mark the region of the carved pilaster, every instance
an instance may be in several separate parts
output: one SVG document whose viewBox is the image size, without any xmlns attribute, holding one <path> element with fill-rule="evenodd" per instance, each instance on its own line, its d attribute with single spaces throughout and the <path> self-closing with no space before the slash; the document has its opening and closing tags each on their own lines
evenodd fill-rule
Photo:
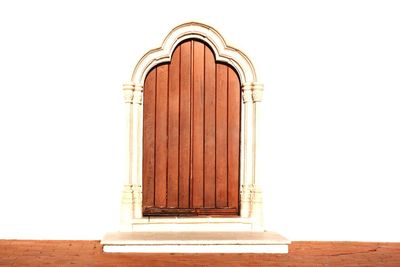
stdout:
<svg viewBox="0 0 400 267">
<path fill-rule="evenodd" d="M 241 188 L 241 217 L 250 217 L 251 213 L 251 200 L 252 202 L 251 193 L 251 187 L 253 183 L 253 108 L 252 89 L 251 84 L 246 84 L 242 86 L 242 95 L 244 108 L 243 121 L 244 130 L 243 163 L 243 178 Z"/>
<path fill-rule="evenodd" d="M 260 131 L 261 126 L 260 113 L 260 107 L 263 95 L 264 87 L 263 89 L 263 84 L 258 83 L 254 83 L 252 87 L 254 105 L 253 132 L 254 148 L 253 146 L 254 160 L 254 183 L 256 188 L 258 188 L 256 192 L 259 191 L 261 196 L 260 180 L 262 175 L 260 172 L 260 168 L 262 164 L 261 157 L 260 159 L 257 142 L 261 136 Z M 262 197 L 259 201 L 262 202 Z"/>
<path fill-rule="evenodd" d="M 143 86 L 139 85 L 135 85 L 133 93 L 133 112 L 132 116 L 133 134 L 131 143 L 133 152 L 131 164 L 133 172 L 133 178 L 132 183 L 135 187 L 135 189 L 139 188 L 140 194 L 138 196 L 138 202 L 135 198 L 135 218 L 142 218 L 142 209 L 141 205 L 142 201 L 141 196 L 142 170 L 142 117 L 143 107 L 142 103 L 143 99 Z"/>
<path fill-rule="evenodd" d="M 259 121 L 259 103 L 262 99 L 263 95 L 263 85 L 259 83 L 251 83 L 242 85 L 242 92 L 244 108 L 244 157 L 243 155 L 244 163 L 243 165 L 244 171 L 243 183 L 241 189 L 241 217 L 249 217 L 253 219 L 253 230 L 262 230 L 263 226 L 263 205 L 262 190 L 259 184 L 259 173 L 256 172 L 256 165 L 261 163 L 256 163 L 256 142 L 258 134 L 257 133 Z"/>
<path fill-rule="evenodd" d="M 132 148 L 133 125 L 132 124 L 133 110 L 132 106 L 134 95 L 134 87 L 132 83 L 128 82 L 123 85 L 123 94 L 125 106 L 125 115 L 127 132 L 126 143 L 126 154 L 127 152 L 126 161 L 126 175 L 124 183 L 124 185 L 128 185 L 132 184 L 132 169 L 131 162 L 133 153 Z"/>
<path fill-rule="evenodd" d="M 127 164 L 126 168 L 127 172 L 121 199 L 121 227 L 129 232 L 133 218 L 142 218 L 142 200 L 141 177 L 141 119 L 143 86 L 134 84 L 130 82 L 123 84 L 123 90 L 124 100 L 126 107 L 127 131 L 128 134 L 127 139 Z"/>
</svg>

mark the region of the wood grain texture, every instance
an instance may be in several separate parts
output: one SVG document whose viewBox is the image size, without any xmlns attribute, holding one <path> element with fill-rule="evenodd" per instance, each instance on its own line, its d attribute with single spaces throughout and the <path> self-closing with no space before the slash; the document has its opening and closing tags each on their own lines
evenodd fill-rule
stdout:
<svg viewBox="0 0 400 267">
<path fill-rule="evenodd" d="M 191 40 L 180 44 L 181 51 L 180 74 L 180 115 L 179 138 L 179 207 L 184 208 L 189 208 L 189 202 L 190 174 L 191 134 L 191 124 L 190 120 L 191 106 Z"/>
<path fill-rule="evenodd" d="M 156 131 L 155 134 L 156 139 L 155 166 L 155 205 L 158 207 L 166 207 L 167 181 L 167 177 L 168 141 L 167 133 L 168 134 L 168 86 L 168 65 L 161 65 L 157 67 L 156 106 L 156 120 L 155 127 Z"/>
<path fill-rule="evenodd" d="M 192 166 L 193 170 L 192 183 L 193 193 L 192 191 L 193 203 L 193 207 L 201 207 L 205 204 L 203 203 L 204 181 L 204 44 L 199 42 L 194 42 L 193 47 L 193 121 L 193 143 Z"/>
<path fill-rule="evenodd" d="M 239 214 L 240 107 L 241 103 L 240 81 L 236 73 L 230 66 L 216 62 L 212 50 L 202 42 L 195 40 L 189 40 L 180 44 L 175 50 L 170 63 L 157 66 L 147 75 L 144 90 L 143 177 L 143 207 L 145 215 L 163 215 L 184 214 L 186 210 L 189 215 L 209 215 L 213 216 Z M 197 212 L 189 212 L 190 208 Z"/>
<path fill-rule="evenodd" d="M 204 182 L 204 206 L 210 208 L 215 207 L 215 137 L 216 131 L 215 116 L 216 100 L 215 102 L 216 95 L 215 90 L 216 72 L 216 68 L 214 56 L 211 50 L 206 46 L 205 55 L 204 92 L 205 90 L 204 99 L 204 106 L 205 110 L 204 115 Z"/>
<path fill-rule="evenodd" d="M 154 160 L 155 152 L 155 108 L 156 86 L 156 71 L 151 71 L 147 77 L 145 82 L 144 99 L 146 103 L 143 108 L 144 109 L 143 116 L 143 131 L 146 133 L 143 137 L 143 146 L 145 149 L 143 150 L 142 183 L 144 189 L 143 192 L 143 207 L 149 207 L 154 205 L 154 190 L 155 182 L 154 184 L 155 174 L 155 164 Z"/>
<path fill-rule="evenodd" d="M 179 107 L 180 71 L 180 48 L 178 47 L 174 53 L 169 67 L 168 102 L 168 168 L 167 201 L 167 207 L 173 208 L 178 206 L 179 193 L 178 190 L 179 183 L 178 179 L 179 173 L 178 174 L 179 162 Z"/>
<path fill-rule="evenodd" d="M 239 198 L 239 186 L 240 150 L 240 119 L 239 121 L 241 106 L 240 83 L 237 75 L 232 68 L 228 68 L 228 129 L 227 135 L 228 141 L 227 145 L 228 145 L 227 157 L 228 169 L 227 179 L 228 183 L 228 207 L 238 208 Z"/>
<path fill-rule="evenodd" d="M 221 208 L 227 206 L 227 131 L 228 133 L 227 114 L 228 109 L 227 102 L 227 89 L 228 85 L 227 78 L 227 66 L 222 64 L 217 64 L 217 77 L 216 100 L 216 169 L 216 207 Z"/>
</svg>

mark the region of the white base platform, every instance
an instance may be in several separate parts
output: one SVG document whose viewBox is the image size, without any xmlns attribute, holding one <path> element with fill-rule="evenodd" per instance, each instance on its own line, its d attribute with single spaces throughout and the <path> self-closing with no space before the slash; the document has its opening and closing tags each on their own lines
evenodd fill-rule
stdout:
<svg viewBox="0 0 400 267">
<path fill-rule="evenodd" d="M 263 232 L 263 229 L 257 229 L 256 224 L 253 219 L 237 217 L 226 218 L 210 217 L 205 216 L 203 217 L 166 217 L 162 218 L 156 217 L 145 217 L 138 219 L 133 219 L 131 227 L 128 228 L 126 232 L 195 232 L 199 231 L 206 232 L 247 232 L 256 231 Z"/>
<path fill-rule="evenodd" d="M 291 242 L 277 233 L 269 232 L 116 232 L 107 234 L 101 242 L 104 252 L 114 252 L 121 253 L 125 252 L 146 253 L 288 253 L 288 246 Z"/>
</svg>

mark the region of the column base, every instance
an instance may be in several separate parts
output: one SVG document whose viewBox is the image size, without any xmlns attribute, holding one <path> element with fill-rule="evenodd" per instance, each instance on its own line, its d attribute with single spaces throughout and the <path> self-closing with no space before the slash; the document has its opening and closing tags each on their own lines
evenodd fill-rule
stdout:
<svg viewBox="0 0 400 267">
<path fill-rule="evenodd" d="M 129 184 L 124 186 L 122 193 L 120 213 L 121 214 L 120 221 L 120 227 L 121 231 L 132 231 L 132 219 L 137 218 L 142 218 L 142 191 L 140 185 L 135 185 Z"/>
</svg>

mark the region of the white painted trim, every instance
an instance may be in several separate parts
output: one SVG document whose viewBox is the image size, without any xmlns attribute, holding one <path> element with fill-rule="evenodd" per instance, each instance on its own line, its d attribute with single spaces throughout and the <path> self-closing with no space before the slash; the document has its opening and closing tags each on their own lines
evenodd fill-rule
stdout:
<svg viewBox="0 0 400 267">
<path fill-rule="evenodd" d="M 241 208 L 240 214 L 242 218 L 252 218 L 252 229 L 259 231 L 263 229 L 262 220 L 262 206 L 261 189 L 258 185 L 255 177 L 256 141 L 256 114 L 258 105 L 262 98 L 263 85 L 258 82 L 256 73 L 253 65 L 247 56 L 239 50 L 228 46 L 220 33 L 213 28 L 204 24 L 194 22 L 190 22 L 178 26 L 171 31 L 166 37 L 159 48 L 151 50 L 140 59 L 134 70 L 130 81 L 123 86 L 127 113 L 128 143 L 128 159 L 127 174 L 122 195 L 121 208 L 121 231 L 132 231 L 132 219 L 142 218 L 142 142 L 143 120 L 143 108 L 142 101 L 144 80 L 151 69 L 161 63 L 170 62 L 174 49 L 182 42 L 189 39 L 198 39 L 208 44 L 214 52 L 217 61 L 224 62 L 233 67 L 239 75 L 242 93 L 242 106 L 241 123 L 242 127 L 241 142 L 240 172 L 241 190 L 240 194 Z"/>
</svg>

